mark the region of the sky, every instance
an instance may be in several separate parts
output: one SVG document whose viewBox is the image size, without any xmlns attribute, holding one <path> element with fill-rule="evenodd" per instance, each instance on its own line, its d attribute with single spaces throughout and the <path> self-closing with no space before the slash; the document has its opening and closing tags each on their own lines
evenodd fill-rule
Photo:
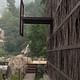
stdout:
<svg viewBox="0 0 80 80">
<path fill-rule="evenodd" d="M 31 2 L 36 0 L 23 0 L 25 4 L 26 3 L 29 4 Z M 16 5 L 18 8 L 20 1 L 20 0 L 16 0 Z"/>
<path fill-rule="evenodd" d="M 2 11 L 3 12 L 7 5 L 6 0 L 0 0 L 0 18 L 1 16 Z M 35 0 L 22 0 L 25 2 L 23 3 L 28 3 L 28 4 L 33 1 Z M 15 2 L 16 7 L 19 7 L 20 0 L 16 0 L 16 4 Z"/>
<path fill-rule="evenodd" d="M 6 0 L 0 0 L 0 14 L 1 14 L 6 6 Z"/>
</svg>

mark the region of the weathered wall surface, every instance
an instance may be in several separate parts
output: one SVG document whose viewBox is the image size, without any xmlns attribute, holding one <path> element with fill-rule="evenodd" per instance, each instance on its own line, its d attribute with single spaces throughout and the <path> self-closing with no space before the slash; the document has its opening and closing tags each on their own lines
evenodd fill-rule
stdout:
<svg viewBox="0 0 80 80">
<path fill-rule="evenodd" d="M 54 26 L 53 34 L 50 37 L 48 41 L 48 68 L 49 68 L 48 72 L 50 76 L 51 80 L 80 80 L 80 0 L 52 0 L 52 5 L 54 24 L 53 26 Z M 48 6 L 47 11 L 49 17 L 50 15 L 50 7 L 51 3 L 50 2 L 51 0 L 46 0 L 48 1 L 47 4 L 47 8 Z"/>
</svg>

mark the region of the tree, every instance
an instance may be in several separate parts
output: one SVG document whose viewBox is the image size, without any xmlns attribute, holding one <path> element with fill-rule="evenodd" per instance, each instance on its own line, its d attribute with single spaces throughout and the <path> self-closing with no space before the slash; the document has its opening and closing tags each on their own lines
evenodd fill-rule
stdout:
<svg viewBox="0 0 80 80">
<path fill-rule="evenodd" d="M 45 4 L 46 0 L 41 0 L 41 4 Z"/>
<path fill-rule="evenodd" d="M 32 25 L 31 29 L 30 30 L 30 34 L 29 32 L 28 37 L 29 41 L 31 41 L 30 47 L 32 54 L 30 55 L 38 57 L 43 56 L 47 55 L 45 54 L 46 52 L 46 48 L 45 50 L 46 46 L 46 40 L 47 34 L 46 36 L 47 30 L 46 26 L 38 25 Z"/>
<path fill-rule="evenodd" d="M 46 44 L 47 30 L 47 26 L 45 25 L 31 25 L 29 28 L 31 29 L 27 29 L 29 30 L 27 36 L 28 40 L 31 41 L 30 47 L 31 51 L 31 56 L 37 56 L 35 57 L 45 56 L 46 54 Z M 32 16 L 37 17 L 45 15 L 44 14 L 44 6 L 41 4 L 41 0 L 35 0 L 35 2 L 33 2 L 28 5 L 27 4 L 25 8 L 26 12 L 25 14 L 28 16 Z M 27 32 L 27 30 L 25 31 Z"/>
<path fill-rule="evenodd" d="M 5 47 L 5 51 L 11 54 L 12 53 L 16 52 L 16 53 L 21 51 L 27 44 L 30 40 L 32 43 L 31 42 L 30 47 L 32 54 L 30 55 L 35 56 L 39 56 L 37 57 L 42 56 L 44 56 L 45 52 L 46 41 L 46 37 L 47 27 L 44 27 L 44 25 L 28 25 L 24 27 L 26 27 L 25 30 L 25 37 L 21 37 L 19 34 L 19 8 L 16 8 L 15 5 L 15 0 L 7 0 L 8 5 L 7 8 L 4 12 L 1 19 L 0 20 L 1 27 L 5 30 L 5 35 L 6 33 L 5 37 L 6 35 L 5 41 L 6 39 Z M 41 0 L 38 0 L 29 4 L 25 5 L 25 14 L 28 16 L 35 16 L 33 17 L 38 16 L 43 16 L 43 11 L 44 13 L 43 6 L 39 3 L 41 3 Z M 22 45 L 26 42 L 26 43 L 23 47 Z"/>
<path fill-rule="evenodd" d="M 12 11 L 13 16 L 19 16 L 17 15 L 18 13 L 17 8 L 15 6 L 15 0 L 7 0 L 8 5 L 8 9 L 11 13 Z"/>
<path fill-rule="evenodd" d="M 0 20 L 0 24 L 3 26 L 1 26 L 5 31 L 6 36 L 5 34 L 6 37 L 5 40 L 6 41 L 5 44 L 5 48 L 3 48 L 7 51 L 5 52 L 11 53 L 16 52 L 16 53 L 21 51 L 23 47 L 20 46 L 26 41 L 24 37 L 22 38 L 19 34 L 19 12 L 18 8 L 15 7 L 15 0 L 7 0 L 8 5 L 3 14 L 1 19 Z"/>
<path fill-rule="evenodd" d="M 40 17 L 38 16 L 42 17 L 44 13 L 43 7 L 45 6 L 41 5 L 41 0 L 35 0 L 35 2 L 31 2 L 30 4 L 26 5 L 25 6 L 25 15 L 27 16 Z"/>
</svg>

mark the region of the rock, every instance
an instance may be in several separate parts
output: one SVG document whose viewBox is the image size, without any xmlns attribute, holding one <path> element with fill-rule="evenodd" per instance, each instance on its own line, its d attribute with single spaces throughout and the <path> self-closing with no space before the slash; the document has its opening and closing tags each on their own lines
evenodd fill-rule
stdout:
<svg viewBox="0 0 80 80">
<path fill-rule="evenodd" d="M 18 55 L 10 59 L 9 60 L 9 64 L 7 64 L 11 67 L 12 73 L 13 74 L 19 70 L 23 73 L 25 73 L 25 69 L 27 68 L 27 64 L 32 62 L 32 59 L 29 57 L 25 57 L 25 56 L 21 54 L 19 55 Z"/>
</svg>

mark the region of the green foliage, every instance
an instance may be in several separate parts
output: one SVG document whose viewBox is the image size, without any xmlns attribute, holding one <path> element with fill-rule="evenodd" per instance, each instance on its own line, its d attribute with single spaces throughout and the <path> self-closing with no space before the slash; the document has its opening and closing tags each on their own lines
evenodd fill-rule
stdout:
<svg viewBox="0 0 80 80">
<path fill-rule="evenodd" d="M 23 74 L 22 76 L 21 72 L 16 72 L 16 73 L 11 75 L 10 80 L 23 80 Z"/>
<path fill-rule="evenodd" d="M 43 58 L 46 54 L 46 44 L 47 30 L 47 26 L 45 25 L 32 25 L 28 28 L 30 29 L 24 30 L 28 33 L 27 34 L 28 41 L 31 41 L 30 47 L 31 51 L 31 54 L 30 55 L 34 57 L 34 56 L 38 57 L 43 56 Z M 30 16 L 39 17 L 40 16 L 41 18 L 44 14 L 44 5 L 41 4 L 41 0 L 35 0 L 35 2 L 33 2 L 27 5 L 25 5 L 25 12 L 26 10 L 25 14 L 26 16 Z"/>
<path fill-rule="evenodd" d="M 36 0 L 36 1 L 31 3 L 27 5 L 25 5 L 25 15 L 27 16 L 31 16 L 36 17 L 43 16 L 44 12 L 43 7 L 44 6 L 40 4 L 41 2 L 41 0 Z"/>
<path fill-rule="evenodd" d="M 0 80 L 4 80 L 2 78 L 2 73 L 0 69 Z"/>
<path fill-rule="evenodd" d="M 23 47 L 19 47 L 25 42 L 25 38 L 22 38 L 19 34 L 19 12 L 18 8 L 15 7 L 15 0 L 7 0 L 8 5 L 7 8 L 2 15 L 2 18 L 0 20 L 1 28 L 5 30 L 5 37 L 6 35 L 5 41 L 6 41 L 4 45 L 4 48 L 6 52 L 11 53 L 16 52 L 16 53 L 21 51 Z"/>
<path fill-rule="evenodd" d="M 46 26 L 40 25 L 32 25 L 31 30 L 30 28 L 30 33 L 28 34 L 28 38 L 30 42 L 31 40 L 30 48 L 32 53 L 31 56 L 37 56 L 35 57 L 45 56 L 46 50 L 45 51 L 46 43 L 46 36 L 47 30 Z"/>
<path fill-rule="evenodd" d="M 7 0 L 8 5 L 8 9 L 11 13 L 12 11 L 13 16 L 16 16 L 17 10 L 15 6 L 15 0 Z"/>
<path fill-rule="evenodd" d="M 18 30 L 19 28 L 18 26 L 19 26 L 19 18 L 16 18 L 15 16 L 13 16 L 11 12 L 6 12 L 5 14 L 3 14 L 4 17 L 2 18 L 3 24 L 5 24 L 3 27 L 4 28 L 6 33 L 5 34 L 7 34 L 5 36 L 7 36 L 5 40 L 6 40 L 6 43 L 5 43 L 5 50 L 7 50 L 8 52 L 13 52 L 14 51 L 16 52 L 16 51 L 20 51 L 21 48 L 19 47 L 24 42 L 24 38 L 22 38 L 19 36 L 19 30 Z M 7 13 L 7 14 L 6 14 Z"/>
<path fill-rule="evenodd" d="M 4 49 L 0 48 L 0 57 L 3 56 L 5 56 L 5 52 Z"/>
<path fill-rule="evenodd" d="M 42 65 L 38 65 L 37 70 L 36 77 L 35 75 L 35 80 L 41 80 L 42 79 L 43 80 L 44 70 L 44 66 Z"/>
<path fill-rule="evenodd" d="M 41 0 L 41 4 L 45 4 L 46 0 Z"/>
<path fill-rule="evenodd" d="M 19 34 L 19 9 L 15 7 L 15 0 L 7 0 L 7 4 L 8 4 L 7 8 L 4 12 L 1 19 L 0 20 L 1 28 L 5 30 L 5 37 L 6 35 L 5 41 L 6 41 L 4 45 L 4 51 L 11 54 L 12 52 L 12 54 L 16 53 L 15 54 L 21 51 L 27 44 L 27 43 L 31 41 L 32 43 L 30 44 L 31 54 L 33 56 L 39 56 L 37 57 L 41 56 L 45 56 L 43 55 L 47 52 L 45 52 L 46 44 L 46 39 L 47 27 L 44 26 L 46 25 L 32 25 L 28 26 L 30 25 L 24 26 L 26 27 L 25 32 L 25 37 L 21 37 Z M 28 16 L 35 16 L 33 17 L 38 16 L 43 16 L 44 12 L 43 8 L 45 7 L 42 5 L 41 4 L 41 0 L 36 0 L 36 1 L 29 4 L 25 5 L 25 15 Z M 25 46 L 21 46 L 25 43 L 26 42 Z M 26 34 L 27 32 L 27 36 Z"/>
</svg>

